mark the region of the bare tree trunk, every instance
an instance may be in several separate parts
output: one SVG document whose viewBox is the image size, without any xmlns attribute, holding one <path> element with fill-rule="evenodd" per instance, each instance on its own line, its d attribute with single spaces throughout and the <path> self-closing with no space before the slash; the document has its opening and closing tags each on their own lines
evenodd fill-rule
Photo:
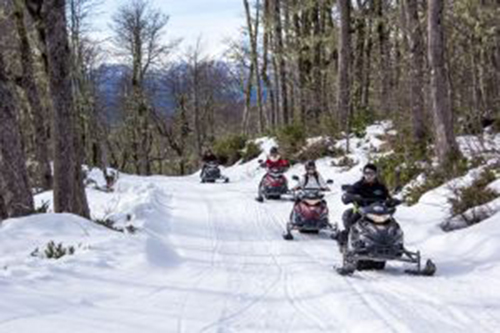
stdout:
<svg viewBox="0 0 500 333">
<path fill-rule="evenodd" d="M 407 37 L 410 55 L 409 63 L 410 67 L 409 79 L 410 81 L 410 100 L 412 115 L 412 122 L 413 136 L 416 143 L 420 145 L 425 145 L 425 139 L 427 132 L 425 120 L 425 107 L 424 94 L 425 80 L 424 75 L 425 59 L 425 55 L 423 33 L 420 24 L 418 9 L 418 4 L 416 0 L 405 0 L 406 18 L 408 28 Z"/>
<path fill-rule="evenodd" d="M 7 210 L 5 204 L 5 202 L 1 194 L 0 195 L 0 222 L 3 220 L 8 218 Z M 1 179 L 0 180 L 0 188 L 2 188 Z"/>
<path fill-rule="evenodd" d="M 367 32 L 368 36 L 367 35 L 366 57 L 366 61 L 363 79 L 362 84 L 362 96 L 361 100 L 362 100 L 361 104 L 362 108 L 366 109 L 369 107 L 370 97 L 371 75 L 372 69 L 371 67 L 373 42 L 372 31 L 372 19 L 371 16 L 368 22 Z"/>
<path fill-rule="evenodd" d="M 32 123 L 36 139 L 35 148 L 34 146 L 36 163 L 35 180 L 35 185 L 45 190 L 52 188 L 52 173 L 49 160 L 48 133 L 45 119 L 49 116 L 49 112 L 41 101 L 40 94 L 35 78 L 35 74 L 33 54 L 29 41 L 28 35 L 24 20 L 24 4 L 22 0 L 15 0 L 14 7 L 14 16 L 18 35 L 21 60 L 22 75 L 20 79 L 20 84 L 26 94 L 27 99 L 30 106 L 30 112 L 33 118 Z"/>
<path fill-rule="evenodd" d="M 389 72 L 389 64 L 388 35 L 386 31 L 386 27 L 384 13 L 384 4 L 386 0 L 373 0 L 377 3 L 376 8 L 378 22 L 377 27 L 379 43 L 380 67 L 380 71 L 379 71 L 381 83 L 380 92 L 380 103 L 381 111 L 383 115 L 388 115 L 391 103 L 390 104 L 391 99 L 390 94 L 391 76 Z"/>
<path fill-rule="evenodd" d="M 291 119 L 290 115 L 289 106 L 288 90 L 287 86 L 288 84 L 286 63 L 284 55 L 284 47 L 282 26 L 281 7 L 281 0 L 274 0 L 274 19 L 276 50 L 275 50 L 278 60 L 277 58 L 278 65 L 281 96 L 282 114 L 283 124 L 288 125 Z"/>
<path fill-rule="evenodd" d="M 275 97 L 274 88 L 268 74 L 269 64 L 269 47 L 270 35 L 271 33 L 269 27 L 270 10 L 269 7 L 269 0 L 264 0 L 264 17 L 263 21 L 264 25 L 263 38 L 263 62 L 261 71 L 261 75 L 269 95 L 267 99 L 270 104 L 270 108 L 268 108 L 267 117 L 267 126 L 272 127 L 276 126 L 273 115 L 276 109 Z"/>
<path fill-rule="evenodd" d="M 252 86 L 253 88 L 252 81 L 253 73 L 255 70 L 253 61 L 250 65 L 248 81 L 247 80 L 246 86 L 244 91 L 245 99 L 245 103 L 242 122 L 242 131 L 244 134 L 248 134 L 249 130 L 249 123 L 251 108 L 251 98 Z"/>
<path fill-rule="evenodd" d="M 258 0 L 256 4 L 256 13 L 255 24 L 252 23 L 252 19 L 249 5 L 248 0 L 243 0 L 246 14 L 247 26 L 249 34 L 250 43 L 251 49 L 251 60 L 253 64 L 255 79 L 255 83 L 257 90 L 257 99 L 258 121 L 258 127 L 261 134 L 265 128 L 264 116 L 262 102 L 262 87 L 260 71 L 259 72 L 258 50 L 257 46 L 260 17 L 260 1 Z M 250 76 L 250 80 L 252 80 L 252 76 Z"/>
<path fill-rule="evenodd" d="M 340 24 L 339 53 L 338 91 L 337 92 L 337 105 L 341 127 L 342 130 L 348 132 L 348 123 L 350 111 L 350 75 L 351 51 L 350 28 L 350 0 L 340 0 L 338 1 L 340 16 Z"/>
<path fill-rule="evenodd" d="M 360 9 L 361 12 L 355 20 L 356 42 L 355 41 L 356 49 L 354 59 L 354 64 L 353 75 L 354 77 L 353 84 L 355 87 L 353 93 L 353 104 L 355 105 L 355 109 L 362 109 L 363 81 L 364 76 L 365 78 L 365 55 L 366 33 L 366 21 L 365 8 Z M 358 0 L 358 6 L 362 5 L 359 0 Z"/>
<path fill-rule="evenodd" d="M 3 60 L 3 56 L 0 52 L 0 157 L 0 205 L 1 215 L 12 217 L 24 216 L 34 211 L 34 204 L 28 177 L 26 166 L 26 158 L 22 144 L 22 140 L 19 125 L 17 120 L 18 114 L 15 97 L 15 89 L 5 71 L 5 65 Z"/>
<path fill-rule="evenodd" d="M 53 114 L 54 175 L 54 211 L 59 212 L 69 212 L 85 217 L 90 216 L 83 180 L 81 165 L 81 156 L 77 155 L 79 141 L 71 85 L 70 71 L 71 65 L 71 54 L 68 41 L 65 7 L 65 0 L 45 0 L 43 19 L 45 25 L 50 78 L 50 87 L 54 109 Z"/>
<path fill-rule="evenodd" d="M 428 34 L 429 38 L 428 43 L 429 60 L 431 69 L 431 90 L 432 108 L 434 119 L 436 142 L 436 151 L 440 164 L 444 165 L 458 154 L 458 150 L 453 129 L 453 121 L 448 77 L 445 65 L 445 57 L 444 28 L 443 24 L 444 18 L 444 4 L 443 0 L 428 0 Z"/>
</svg>

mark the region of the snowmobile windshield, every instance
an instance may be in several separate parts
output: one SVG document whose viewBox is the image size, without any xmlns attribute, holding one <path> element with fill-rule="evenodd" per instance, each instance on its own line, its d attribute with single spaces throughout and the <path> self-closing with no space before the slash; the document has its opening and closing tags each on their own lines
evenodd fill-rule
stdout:
<svg viewBox="0 0 500 333">
<path fill-rule="evenodd" d="M 366 214 L 367 218 L 377 224 L 384 224 L 390 221 L 391 215 L 389 214 L 382 215 L 372 214 Z"/>
<path fill-rule="evenodd" d="M 269 174 L 274 177 L 280 177 L 283 173 L 283 168 L 279 168 L 275 167 L 276 168 L 272 168 L 269 170 Z"/>
<path fill-rule="evenodd" d="M 302 197 L 306 199 L 316 199 L 321 200 L 324 196 L 322 192 L 316 188 L 310 189 L 306 188 L 302 190 Z"/>
<path fill-rule="evenodd" d="M 317 205 L 321 203 L 324 196 L 318 189 L 303 189 L 301 193 L 301 197 L 304 202 L 309 206 L 313 206 Z"/>
<path fill-rule="evenodd" d="M 395 213 L 395 208 L 393 207 L 388 207 L 387 203 L 385 202 L 376 202 L 362 208 L 361 207 L 361 212 L 365 215 L 378 215 L 380 216 L 385 215 L 389 215 L 389 216 Z"/>
</svg>

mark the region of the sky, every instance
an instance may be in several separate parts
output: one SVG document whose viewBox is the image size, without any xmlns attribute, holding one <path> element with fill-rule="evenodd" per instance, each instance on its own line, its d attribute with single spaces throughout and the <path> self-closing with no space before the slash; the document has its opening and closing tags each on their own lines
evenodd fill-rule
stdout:
<svg viewBox="0 0 500 333">
<path fill-rule="evenodd" d="M 245 22 L 244 17 L 244 8 L 241 0 L 149 0 L 154 6 L 170 17 L 166 35 L 166 40 L 181 38 L 180 53 L 185 52 L 190 46 L 194 46 L 201 36 L 203 54 L 209 56 L 220 56 L 226 48 L 224 41 L 229 37 L 235 38 Z M 92 25 L 92 35 L 100 40 L 106 40 L 113 34 L 109 26 L 113 15 L 121 5 L 129 0 L 101 0 L 101 5 L 93 16 Z"/>
</svg>

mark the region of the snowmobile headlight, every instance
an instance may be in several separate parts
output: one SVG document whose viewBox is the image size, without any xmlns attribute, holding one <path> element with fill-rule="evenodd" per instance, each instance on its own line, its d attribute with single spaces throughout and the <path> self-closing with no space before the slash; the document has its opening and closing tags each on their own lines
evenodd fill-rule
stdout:
<svg viewBox="0 0 500 333">
<path fill-rule="evenodd" d="M 392 216 L 388 214 L 384 215 L 368 214 L 367 213 L 367 217 L 375 223 L 377 223 L 381 224 L 387 222 L 391 217 Z"/>
</svg>

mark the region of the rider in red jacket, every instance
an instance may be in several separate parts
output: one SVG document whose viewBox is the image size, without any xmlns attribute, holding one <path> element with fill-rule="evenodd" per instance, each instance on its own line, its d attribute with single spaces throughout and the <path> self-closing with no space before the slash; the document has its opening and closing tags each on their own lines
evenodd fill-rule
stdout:
<svg viewBox="0 0 500 333">
<path fill-rule="evenodd" d="M 290 167 L 290 164 L 288 160 L 281 158 L 277 148 L 273 147 L 272 149 L 271 147 L 270 153 L 266 161 L 261 164 L 261 167 L 264 167 L 268 169 L 268 170 L 273 168 L 286 169 Z M 261 190 L 262 184 L 265 178 L 265 176 L 264 176 L 259 185 L 259 190 L 258 197 L 255 199 L 261 203 L 264 199 Z"/>
<path fill-rule="evenodd" d="M 261 166 L 265 167 L 269 169 L 274 168 L 289 168 L 290 166 L 289 161 L 285 159 L 281 158 L 277 148 L 273 147 L 270 151 L 270 154 L 267 159 Z"/>
</svg>

